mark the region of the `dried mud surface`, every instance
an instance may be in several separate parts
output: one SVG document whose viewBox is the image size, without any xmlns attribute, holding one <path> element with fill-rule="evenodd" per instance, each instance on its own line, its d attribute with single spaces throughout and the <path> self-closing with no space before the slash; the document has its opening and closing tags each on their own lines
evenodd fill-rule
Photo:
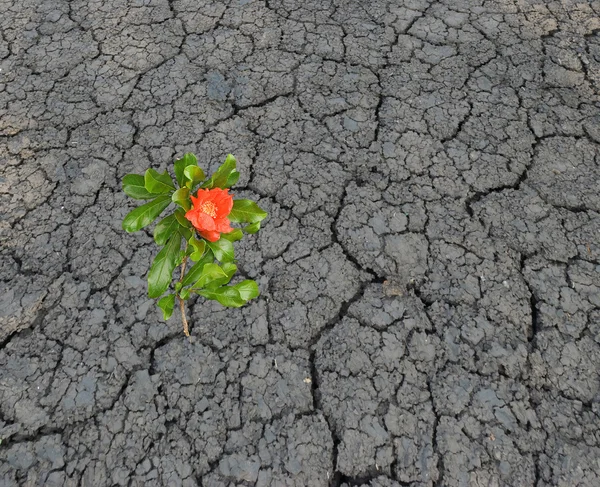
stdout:
<svg viewBox="0 0 600 487">
<path fill-rule="evenodd" d="M 1 486 L 233 486 L 597 486 L 600 481 L 600 2 L 493 0 L 307 1 L 99 0 L 0 0 L 0 475 Z M 165 324 L 146 292 L 143 274 L 155 250 L 149 231 L 128 236 L 119 225 L 133 205 L 119 190 L 123 174 L 163 167 L 187 150 L 214 169 L 229 151 L 237 155 L 243 176 L 234 192 L 256 198 L 271 213 L 260 234 L 241 243 L 238 255 L 243 274 L 259 281 L 263 296 L 240 311 L 197 301 L 189 305 L 194 343 L 184 340 L 177 317 Z"/>
</svg>

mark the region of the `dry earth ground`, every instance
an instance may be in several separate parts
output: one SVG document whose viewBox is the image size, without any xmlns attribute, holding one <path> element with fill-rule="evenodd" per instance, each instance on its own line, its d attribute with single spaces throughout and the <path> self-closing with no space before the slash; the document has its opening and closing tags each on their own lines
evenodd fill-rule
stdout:
<svg viewBox="0 0 600 487">
<path fill-rule="evenodd" d="M 0 0 L 0 485 L 5 486 L 224 486 L 235 485 L 286 486 L 600 486 L 600 2 L 513 0 L 264 0 L 205 1 L 201 0 Z M 119 190 L 122 176 L 152 166 L 160 170 L 188 150 L 214 169 L 229 151 L 237 156 L 243 173 L 235 194 L 255 197 L 271 213 L 260 234 L 241 243 L 239 257 L 243 274 L 259 281 L 263 297 L 239 311 L 197 301 L 189 305 L 195 342 L 184 341 L 177 318 L 165 323 L 146 294 L 144 275 L 155 249 L 149 231 L 128 236 L 119 225 L 133 205 Z"/>
</svg>

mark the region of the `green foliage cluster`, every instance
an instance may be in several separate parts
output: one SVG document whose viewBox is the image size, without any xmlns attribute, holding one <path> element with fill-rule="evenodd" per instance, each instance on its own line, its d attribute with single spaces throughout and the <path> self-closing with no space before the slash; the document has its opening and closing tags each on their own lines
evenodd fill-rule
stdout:
<svg viewBox="0 0 600 487">
<path fill-rule="evenodd" d="M 195 293 L 207 299 L 215 300 L 227 307 L 240 307 L 259 295 L 258 285 L 252 280 L 245 280 L 232 285 L 229 284 L 237 270 L 233 244 L 242 238 L 244 233 L 253 234 L 259 230 L 261 222 L 267 215 L 254 201 L 246 199 L 234 199 L 232 209 L 228 216 L 231 223 L 239 223 L 244 226 L 222 235 L 216 242 L 210 242 L 199 235 L 184 214 L 193 207 L 190 197 L 197 189 L 230 188 L 238 181 L 240 174 L 236 169 L 236 160 L 231 154 L 213 175 L 206 177 L 194 154 L 189 153 L 174 162 L 175 182 L 167 171 L 160 173 L 150 168 L 143 174 L 128 174 L 123 179 L 123 191 L 132 198 L 140 200 L 150 200 L 127 214 L 121 225 L 126 232 L 136 232 L 154 222 L 173 203 L 175 211 L 162 218 L 155 226 L 153 236 L 157 245 L 162 247 L 152 262 L 148 276 L 148 295 L 152 298 L 159 298 L 158 305 L 162 310 L 165 321 L 173 314 L 176 299 L 185 300 Z M 173 273 L 181 265 L 179 280 L 174 280 Z M 185 271 L 187 260 L 194 262 Z"/>
</svg>

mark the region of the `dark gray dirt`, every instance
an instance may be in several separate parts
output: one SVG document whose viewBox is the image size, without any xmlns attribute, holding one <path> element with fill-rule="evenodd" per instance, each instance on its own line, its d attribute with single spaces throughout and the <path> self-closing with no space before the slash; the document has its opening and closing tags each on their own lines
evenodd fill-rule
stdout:
<svg viewBox="0 0 600 487">
<path fill-rule="evenodd" d="M 114 0 L 0 0 L 0 486 L 360 486 L 382 487 L 529 486 L 600 486 L 600 2 L 539 0 L 251 1 L 154 0 L 125 2 Z M 214 169 L 229 151 L 237 156 L 243 175 L 234 193 L 257 198 L 270 214 L 261 233 L 240 243 L 238 255 L 243 274 L 260 282 L 262 297 L 239 311 L 196 300 L 188 306 L 194 343 L 185 341 L 177 316 L 166 324 L 146 292 L 144 274 L 155 249 L 149 232 L 126 235 L 119 225 L 133 205 L 120 190 L 120 179 L 129 172 L 163 168 L 187 150 Z"/>
</svg>

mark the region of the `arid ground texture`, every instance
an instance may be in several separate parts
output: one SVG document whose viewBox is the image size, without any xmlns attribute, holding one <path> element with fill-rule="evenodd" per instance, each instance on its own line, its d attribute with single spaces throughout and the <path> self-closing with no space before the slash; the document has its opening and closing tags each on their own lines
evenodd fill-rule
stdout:
<svg viewBox="0 0 600 487">
<path fill-rule="evenodd" d="M 431 0 L 0 0 L 0 486 L 248 486 L 493 487 L 600 486 L 600 1 Z M 166 323 L 146 289 L 146 273 L 157 250 L 150 228 L 132 235 L 121 230 L 122 218 L 137 205 L 120 191 L 123 175 L 150 167 L 163 171 L 185 152 L 194 152 L 209 172 L 234 153 L 242 176 L 232 193 L 255 200 L 270 213 L 259 233 L 236 244 L 242 277 L 258 280 L 262 295 L 243 309 L 228 309 L 196 297 L 188 305 L 193 342 L 184 339 L 178 314 Z"/>
</svg>

